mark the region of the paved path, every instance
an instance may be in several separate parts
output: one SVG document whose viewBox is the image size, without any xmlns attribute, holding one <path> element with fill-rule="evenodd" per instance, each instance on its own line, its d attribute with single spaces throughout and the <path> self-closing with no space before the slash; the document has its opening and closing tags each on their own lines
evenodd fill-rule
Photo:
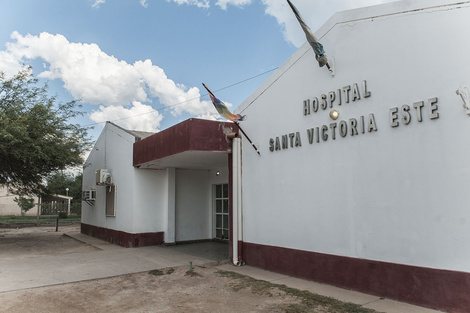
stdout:
<svg viewBox="0 0 470 313">
<path fill-rule="evenodd" d="M 190 260 L 194 265 L 215 262 L 211 260 L 187 254 L 161 247 L 124 248 L 81 234 L 70 234 L 66 235 L 93 245 L 101 250 L 96 251 L 55 255 L 40 256 L 32 258 L 0 259 L 0 292 L 68 283 L 110 277 L 162 268 L 189 265 Z"/>
</svg>

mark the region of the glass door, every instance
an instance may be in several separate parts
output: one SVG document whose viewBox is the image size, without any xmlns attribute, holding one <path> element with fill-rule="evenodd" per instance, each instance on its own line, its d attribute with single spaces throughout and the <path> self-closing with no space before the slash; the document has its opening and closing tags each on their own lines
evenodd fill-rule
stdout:
<svg viewBox="0 0 470 313">
<path fill-rule="evenodd" d="M 214 200 L 215 206 L 215 238 L 221 239 L 225 239 L 225 240 L 229 239 L 229 207 L 228 188 L 228 184 L 220 184 L 215 186 Z"/>
</svg>

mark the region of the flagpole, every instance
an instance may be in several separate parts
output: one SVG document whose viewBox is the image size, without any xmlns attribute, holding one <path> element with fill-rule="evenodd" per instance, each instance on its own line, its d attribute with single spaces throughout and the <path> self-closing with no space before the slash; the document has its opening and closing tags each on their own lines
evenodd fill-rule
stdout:
<svg viewBox="0 0 470 313">
<path fill-rule="evenodd" d="M 233 121 L 237 126 L 240 131 L 242 132 L 246 139 L 247 139 L 254 149 L 258 154 L 260 157 L 260 153 L 258 149 L 251 140 L 240 126 L 238 122 Z M 215 98 L 215 96 L 210 90 L 203 82 L 202 84 L 209 93 L 211 96 Z"/>
<path fill-rule="evenodd" d="M 238 128 L 243 134 L 255 150 L 258 154 L 259 156 L 260 154 L 260 153 L 258 149 L 247 135 L 240 126 L 238 122 L 234 122 L 237 126 Z"/>
</svg>

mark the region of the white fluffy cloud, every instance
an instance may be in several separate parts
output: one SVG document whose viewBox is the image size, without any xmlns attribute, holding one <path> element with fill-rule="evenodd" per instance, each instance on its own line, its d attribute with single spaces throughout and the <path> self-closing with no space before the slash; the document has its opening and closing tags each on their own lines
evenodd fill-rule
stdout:
<svg viewBox="0 0 470 313">
<path fill-rule="evenodd" d="M 209 0 L 165 0 L 168 2 L 172 1 L 180 5 L 186 4 L 187 5 L 194 5 L 201 8 L 208 8 L 210 7 Z"/>
<path fill-rule="evenodd" d="M 395 0 L 299 0 L 292 0 L 293 4 L 298 8 L 307 23 L 314 32 L 333 15 L 337 12 L 350 9 L 380 4 L 388 2 L 397 1 Z M 265 8 L 265 13 L 274 17 L 282 29 L 285 40 L 298 47 L 306 41 L 305 36 L 298 24 L 293 13 L 285 0 L 261 0 Z M 253 0 L 214 0 L 215 5 L 226 11 L 228 6 L 244 7 L 251 4 Z M 189 5 L 195 5 L 202 8 L 210 8 L 210 0 L 166 0 L 168 2 L 172 1 L 180 5 L 184 4 Z"/>
<path fill-rule="evenodd" d="M 42 33 L 38 36 L 28 35 L 24 36 L 14 31 L 11 37 L 14 41 L 7 44 L 7 51 L 0 51 L 0 66 L 6 73 L 11 75 L 17 72 L 25 61 L 35 59 L 41 59 L 47 62 L 46 69 L 38 76 L 50 79 L 61 79 L 64 83 L 64 87 L 76 98 L 92 104 L 100 104 L 100 112 L 93 112 L 93 121 L 103 121 L 105 113 L 109 115 L 108 120 L 112 120 L 116 117 L 131 116 L 145 109 L 142 102 L 151 102 L 152 98 L 158 98 L 160 106 L 170 106 L 171 113 L 176 116 L 186 112 L 197 117 L 214 119 L 217 114 L 210 101 L 201 101 L 199 88 L 193 87 L 189 88 L 168 78 L 163 69 L 155 65 L 150 60 L 136 61 L 133 65 L 105 53 L 95 44 L 72 43 L 60 34 L 54 35 L 47 33 Z M 142 114 L 139 119 L 147 127 L 158 125 L 149 123 Z M 132 103 L 132 108 L 127 108 Z"/>
<path fill-rule="evenodd" d="M 99 8 L 101 4 L 104 4 L 106 0 L 94 0 L 94 3 L 92 5 L 93 8 Z"/>
<path fill-rule="evenodd" d="M 232 5 L 232 6 L 241 7 L 251 4 L 252 0 L 216 0 L 215 5 L 219 6 L 222 10 L 227 10 L 227 6 Z M 167 0 L 165 1 L 169 2 L 171 1 L 176 3 L 179 5 L 194 5 L 201 8 L 209 8 L 210 6 L 210 1 L 208 0 Z M 145 0 L 140 0 L 143 1 Z"/>
<path fill-rule="evenodd" d="M 6 51 L 0 51 L 0 67 L 2 72 L 4 72 L 7 77 L 11 77 L 18 73 L 19 70 L 23 68 L 23 67 L 17 58 L 10 53 Z"/>
<path fill-rule="evenodd" d="M 40 73 L 40 77 L 52 79 L 60 78 L 64 83 L 64 87 L 76 98 L 94 104 L 114 105 L 123 104 L 129 104 L 132 100 L 143 101 L 148 101 L 144 82 L 142 82 L 140 73 L 136 70 L 134 66 L 106 54 L 95 44 L 70 43 L 64 36 L 42 33 L 38 36 L 27 35 L 23 36 L 15 31 L 11 36 L 16 42 L 7 43 L 7 52 L 19 62 L 23 60 L 41 58 L 49 64 L 49 69 Z"/>
<path fill-rule="evenodd" d="M 117 122 L 120 125 L 127 129 L 134 130 L 154 132 L 158 131 L 161 122 L 163 117 L 159 112 L 154 110 L 151 106 L 143 104 L 137 101 L 134 101 L 129 109 L 122 106 L 100 106 L 99 109 L 91 113 L 90 119 L 98 123 L 102 123 L 108 121 L 108 120 Z"/>
<path fill-rule="evenodd" d="M 220 6 L 221 9 L 226 10 L 228 5 L 231 5 L 239 7 L 243 7 L 243 6 L 251 4 L 252 0 L 217 0 L 215 4 L 219 6 Z"/>
</svg>

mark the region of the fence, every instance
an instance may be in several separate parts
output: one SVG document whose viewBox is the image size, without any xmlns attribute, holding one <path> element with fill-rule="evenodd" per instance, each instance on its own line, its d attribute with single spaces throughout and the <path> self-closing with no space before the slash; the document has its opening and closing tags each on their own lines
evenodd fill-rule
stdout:
<svg viewBox="0 0 470 313">
<path fill-rule="evenodd" d="M 59 212 L 68 212 L 68 205 L 67 200 L 62 200 L 64 201 L 44 201 L 41 205 L 41 211 L 40 215 L 58 215 Z M 81 215 L 81 200 L 75 201 L 72 200 L 70 204 L 70 214 L 75 215 Z"/>
</svg>

